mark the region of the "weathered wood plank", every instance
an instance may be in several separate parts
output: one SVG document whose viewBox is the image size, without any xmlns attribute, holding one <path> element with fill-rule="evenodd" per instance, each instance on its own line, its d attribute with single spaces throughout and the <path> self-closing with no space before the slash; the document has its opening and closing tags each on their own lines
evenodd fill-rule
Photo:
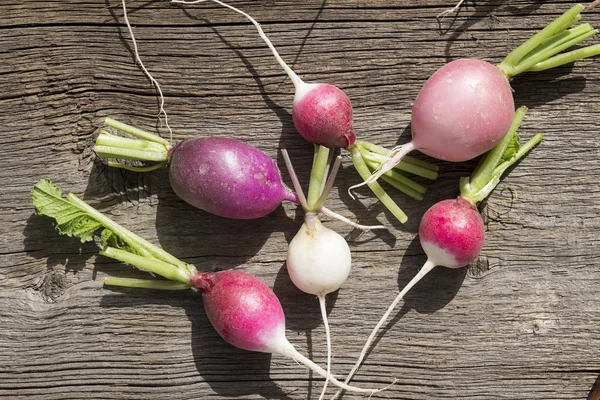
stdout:
<svg viewBox="0 0 600 400">
<path fill-rule="evenodd" d="M 170 191 L 165 170 L 144 175 L 112 170 L 97 162 L 90 148 L 105 116 L 110 115 L 154 131 L 157 126 L 157 94 L 135 64 L 119 1 L 3 1 L 0 5 L 0 82 L 2 167 L 0 177 L 0 397 L 19 399 L 174 399 L 269 398 L 302 399 L 317 397 L 323 380 L 282 357 L 244 352 L 225 344 L 210 327 L 197 294 L 105 290 L 100 282 L 108 275 L 144 276 L 138 271 L 96 255 L 98 247 L 56 235 L 49 219 L 34 216 L 28 193 L 42 175 L 80 195 L 125 226 L 203 270 L 237 267 L 258 276 L 275 290 L 285 308 L 289 340 L 321 365 L 325 360 L 325 341 L 316 300 L 294 288 L 285 271 L 286 245 L 300 225 L 302 214 L 289 204 L 258 221 L 230 221 L 189 208 Z M 600 372 L 600 245 L 599 99 L 600 63 L 598 59 L 514 79 L 515 103 L 531 107 L 521 130 L 524 137 L 543 131 L 546 140 L 516 167 L 489 199 L 484 210 L 488 232 L 480 260 L 465 271 L 436 270 L 408 295 L 355 379 L 356 385 L 379 387 L 398 377 L 397 385 L 374 397 L 400 399 L 586 399 Z M 446 61 L 466 56 L 496 61 L 575 1 L 468 1 L 457 16 L 438 23 L 435 16 L 454 4 L 450 1 L 271 1 L 234 3 L 258 19 L 286 60 L 306 81 L 325 81 L 343 88 L 353 100 L 356 134 L 388 147 L 409 140 L 410 106 L 426 78 Z M 311 147 L 297 136 L 291 120 L 292 85 L 250 25 L 236 14 L 210 3 L 183 8 L 165 1 L 129 1 L 128 5 L 142 59 L 162 85 L 175 141 L 192 135 L 231 135 L 257 146 L 280 161 L 279 148 L 288 148 L 305 183 L 312 157 Z M 476 161 L 456 164 L 440 162 L 441 174 L 420 203 L 392 194 L 411 218 L 406 225 L 393 224 L 392 233 L 357 233 L 335 221 L 326 222 L 348 238 L 354 257 L 353 273 L 344 288 L 329 299 L 335 373 L 347 373 L 382 311 L 425 260 L 416 235 L 420 216 L 433 202 L 457 195 L 458 178 L 469 173 Z M 348 217 L 365 223 L 388 222 L 389 215 L 363 190 L 357 203 L 345 191 L 359 179 L 347 160 L 328 205 Z M 585 19 L 600 26 L 600 13 L 590 12 Z M 503 187 L 516 190 L 515 200 Z"/>
</svg>

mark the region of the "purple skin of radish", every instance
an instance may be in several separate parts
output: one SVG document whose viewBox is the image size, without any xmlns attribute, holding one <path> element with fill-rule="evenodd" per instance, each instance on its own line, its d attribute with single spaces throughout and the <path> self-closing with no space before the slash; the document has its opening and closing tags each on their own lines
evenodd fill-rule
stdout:
<svg viewBox="0 0 600 400">
<path fill-rule="evenodd" d="M 172 188 L 179 197 L 193 206 L 217 215 L 237 219 L 255 219 L 269 214 L 285 200 L 296 202 L 296 195 L 282 183 L 280 171 L 274 161 L 264 153 L 254 147 L 235 139 L 220 137 L 185 139 L 169 150 L 169 175 Z"/>
<path fill-rule="evenodd" d="M 102 158 L 123 158 L 133 160 L 159 162 L 149 167 L 136 168 L 129 165 L 109 161 L 107 165 L 138 171 L 149 171 L 168 164 L 170 184 L 178 196 L 190 205 L 219 216 L 237 219 L 253 219 L 262 217 L 270 213 L 284 201 L 298 202 L 296 195 L 282 181 L 281 174 L 274 160 L 257 148 L 236 139 L 215 136 L 211 137 L 186 139 L 173 146 L 158 136 L 108 118 L 104 122 L 111 127 L 140 139 L 126 138 L 101 131 L 93 150 Z"/>
<path fill-rule="evenodd" d="M 378 332 L 397 305 L 408 291 L 437 266 L 452 268 L 462 268 L 476 260 L 484 244 L 485 230 L 483 220 L 476 206 L 487 197 L 500 181 L 503 174 L 508 168 L 520 159 L 542 140 L 542 135 L 538 133 L 522 146 L 516 132 L 520 125 L 527 111 L 527 107 L 520 107 L 516 112 L 507 133 L 497 145 L 485 154 L 470 177 L 463 177 L 460 181 L 460 194 L 457 198 L 440 201 L 428 209 L 423 216 L 419 228 L 419 240 L 428 259 L 417 274 L 400 292 L 385 312 L 369 336 L 355 364 L 345 380 L 345 384 L 350 381 L 360 366 Z M 332 398 L 336 398 L 342 391 L 338 391 Z"/>
</svg>

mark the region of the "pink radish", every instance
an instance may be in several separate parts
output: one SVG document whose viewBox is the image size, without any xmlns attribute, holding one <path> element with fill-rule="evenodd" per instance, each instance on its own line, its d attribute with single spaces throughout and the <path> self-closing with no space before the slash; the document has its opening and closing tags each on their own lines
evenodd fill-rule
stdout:
<svg viewBox="0 0 600 400">
<path fill-rule="evenodd" d="M 48 180 L 43 179 L 35 183 L 32 198 L 37 214 L 55 218 L 60 233 L 81 238 L 82 242 L 93 240 L 95 231 L 101 228 L 102 249 L 100 254 L 132 265 L 167 279 L 134 279 L 110 277 L 105 280 L 106 285 L 149 288 L 167 290 L 198 289 L 202 294 L 204 308 L 211 323 L 220 336 L 232 345 L 245 350 L 280 354 L 290 358 L 319 374 L 345 390 L 373 395 L 381 390 L 357 388 L 340 382 L 316 364 L 298 352 L 285 336 L 285 319 L 281 305 L 275 294 L 261 281 L 248 273 L 232 270 L 210 273 L 198 272 L 195 267 L 180 260 L 114 222 L 71 193 L 64 199 L 59 188 Z"/>
<path fill-rule="evenodd" d="M 230 9 L 242 15 L 254 24 L 260 36 L 270 49 L 278 62 L 292 81 L 295 87 L 295 94 L 292 109 L 292 118 L 297 131 L 307 140 L 314 144 L 323 146 L 345 148 L 351 153 L 354 166 L 364 180 L 371 176 L 371 171 L 377 170 L 387 154 L 386 150 L 367 142 L 357 140 L 353 127 L 352 108 L 349 98 L 342 90 L 333 85 L 322 83 L 305 83 L 283 60 L 256 20 L 246 13 L 219 0 L 200 0 L 194 1 L 172 0 L 173 3 L 186 4 L 193 4 L 207 1 L 211 1 Z M 406 158 L 403 163 L 394 166 L 395 170 L 385 174 L 383 178 L 388 183 L 412 197 L 418 199 L 422 199 L 425 188 L 403 175 L 400 171 L 406 171 L 430 179 L 437 179 L 437 166 L 412 158 Z M 392 214 L 401 222 L 405 222 L 407 217 L 404 213 L 377 182 L 369 182 L 369 187 Z"/>
<path fill-rule="evenodd" d="M 600 45 L 593 45 L 565 53 L 561 52 L 599 32 L 589 24 L 584 24 L 568 29 L 581 18 L 580 13 L 585 9 L 580 3 L 569 10 L 512 52 L 497 66 L 481 60 L 471 59 L 461 59 L 446 64 L 432 75 L 419 92 L 412 109 L 412 141 L 392 150 L 387 161 L 383 162 L 380 169 L 362 183 L 354 186 L 350 189 L 374 182 L 390 170 L 410 152 L 416 150 L 439 159 L 456 162 L 469 160 L 493 148 L 506 134 L 514 115 L 514 102 L 509 80 L 518 74 L 529 71 L 541 71 L 600 54 Z"/>
<path fill-rule="evenodd" d="M 499 182 L 504 172 L 543 139 L 542 135 L 538 133 L 522 146 L 516 132 L 527 111 L 527 107 L 520 107 L 516 112 L 511 126 L 502 141 L 486 154 L 470 177 L 463 177 L 460 181 L 461 194 L 458 198 L 441 201 L 427 210 L 419 225 L 419 240 L 428 259 L 419 272 L 402 290 L 386 311 L 367 340 L 356 363 L 344 383 L 349 382 L 361 364 L 376 335 L 391 313 L 406 293 L 437 265 L 449 268 L 459 268 L 467 266 L 476 259 L 483 245 L 485 233 L 484 224 L 476 205 L 487 197 Z M 341 392 L 337 392 L 334 398 Z"/>
</svg>

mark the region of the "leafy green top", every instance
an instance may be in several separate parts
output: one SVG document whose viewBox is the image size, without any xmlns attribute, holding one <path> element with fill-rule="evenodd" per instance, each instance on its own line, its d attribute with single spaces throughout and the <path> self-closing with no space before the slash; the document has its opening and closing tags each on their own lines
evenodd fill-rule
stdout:
<svg viewBox="0 0 600 400">
<path fill-rule="evenodd" d="M 61 190 L 48 179 L 41 179 L 35 184 L 31 194 L 34 206 L 38 215 L 45 215 L 56 220 L 56 227 L 60 234 L 78 238 L 83 242 L 93 241 L 96 230 L 103 228 L 100 235 L 101 254 L 132 264 L 139 268 L 188 285 L 191 275 L 196 272 L 195 267 L 176 258 L 158 247 L 121 226 L 80 199 L 70 192 L 64 199 Z"/>
<path fill-rule="evenodd" d="M 460 186 L 461 196 L 472 203 L 477 204 L 487 197 L 500 181 L 503 174 L 508 168 L 521 158 L 538 143 L 542 140 L 543 136 L 539 133 L 533 136 L 529 141 L 522 145 L 519 137 L 516 132 L 520 125 L 527 111 L 527 107 L 521 107 L 515 111 L 514 119 L 509 131 L 506 135 L 497 145 L 484 155 L 473 173 L 470 177 L 462 177 L 460 180 Z"/>
</svg>

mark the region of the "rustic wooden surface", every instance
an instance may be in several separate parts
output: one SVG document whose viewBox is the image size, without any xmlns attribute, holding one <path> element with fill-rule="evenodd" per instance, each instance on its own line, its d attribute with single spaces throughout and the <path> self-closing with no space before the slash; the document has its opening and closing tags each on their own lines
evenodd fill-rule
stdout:
<svg viewBox="0 0 600 400">
<path fill-rule="evenodd" d="M 0 397 L 19 399 L 305 399 L 318 397 L 323 380 L 283 357 L 240 351 L 223 342 L 210 326 L 196 293 L 104 289 L 101 281 L 108 275 L 143 276 L 132 268 L 96 255 L 98 246 L 57 235 L 49 218 L 34 216 L 29 193 L 35 181 L 47 176 L 65 190 L 75 192 L 122 224 L 203 270 L 236 268 L 255 274 L 275 289 L 287 315 L 287 332 L 291 342 L 321 365 L 325 363 L 325 339 L 316 299 L 293 288 L 285 270 L 286 245 L 300 225 L 303 214 L 290 204 L 257 221 L 226 220 L 195 210 L 177 199 L 169 187 L 165 170 L 142 175 L 104 167 L 89 150 L 105 116 L 112 116 L 150 130 L 156 129 L 157 95 L 134 61 L 119 1 L 5 1 L 0 2 L 0 141 L 2 145 L 0 179 Z M 600 372 L 600 194 L 599 183 L 600 58 L 546 72 L 521 76 L 513 81 L 516 104 L 531 107 L 521 131 L 524 137 L 543 131 L 546 139 L 511 172 L 482 209 L 487 221 L 487 240 L 478 262 L 464 270 L 436 269 L 407 296 L 354 381 L 363 387 L 379 387 L 398 377 L 398 384 L 373 398 L 412 399 L 587 399 Z M 343 88 L 353 101 L 357 136 L 387 146 L 408 141 L 411 102 L 428 76 L 447 61 L 464 56 L 496 61 L 575 1 L 467 1 L 458 15 L 439 24 L 434 16 L 453 5 L 453 1 L 270 0 L 233 2 L 260 21 L 286 60 L 304 80 L 328 82 Z M 229 135 L 256 145 L 283 164 L 278 149 L 288 148 L 305 184 L 312 148 L 295 133 L 291 119 L 292 86 L 250 24 L 241 17 L 212 3 L 183 7 L 160 1 L 129 1 L 129 11 L 143 60 L 163 87 L 175 140 L 196 135 Z M 441 174 L 421 203 L 393 194 L 411 218 L 406 225 L 394 223 L 392 233 L 360 234 L 335 221 L 326 222 L 349 239 L 354 258 L 353 271 L 342 291 L 329 297 L 335 373 L 346 374 L 383 310 L 426 260 L 416 237 L 419 217 L 434 202 L 457 195 L 458 178 L 469 173 L 476 161 L 457 164 L 440 162 Z M 389 214 L 363 190 L 359 201 L 351 201 L 345 188 L 359 181 L 346 154 L 343 170 L 328 206 L 363 223 L 388 222 Z M 600 10 L 584 16 L 600 27 Z M 512 201 L 508 187 L 519 195 Z"/>
</svg>

